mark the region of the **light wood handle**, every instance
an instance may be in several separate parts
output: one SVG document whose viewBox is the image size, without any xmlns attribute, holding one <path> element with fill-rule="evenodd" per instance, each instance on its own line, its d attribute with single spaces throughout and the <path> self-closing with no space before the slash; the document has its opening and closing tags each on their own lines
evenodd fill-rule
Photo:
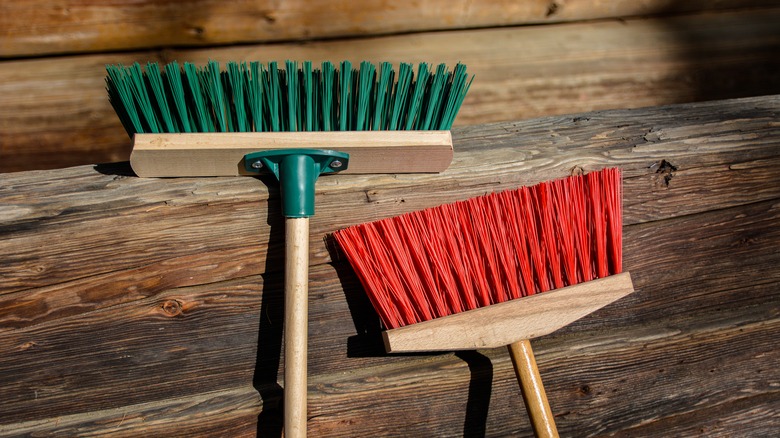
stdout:
<svg viewBox="0 0 780 438">
<path fill-rule="evenodd" d="M 548 401 L 529 340 L 522 340 L 508 345 L 508 348 L 526 407 L 535 433 L 537 437 L 552 438 L 557 438 L 558 434 Z"/>
<path fill-rule="evenodd" d="M 285 224 L 286 253 L 285 258 L 285 308 L 284 331 L 284 437 L 289 438 L 305 437 L 307 432 L 307 349 L 308 315 L 308 277 L 309 255 L 309 218 L 287 218 Z"/>
</svg>

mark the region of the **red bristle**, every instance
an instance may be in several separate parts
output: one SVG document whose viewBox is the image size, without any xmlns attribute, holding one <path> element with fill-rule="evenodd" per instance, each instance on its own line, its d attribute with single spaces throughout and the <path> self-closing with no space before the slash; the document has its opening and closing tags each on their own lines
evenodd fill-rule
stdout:
<svg viewBox="0 0 780 438">
<path fill-rule="evenodd" d="M 335 237 L 358 275 L 385 326 L 393 328 L 581 282 L 622 272 L 622 193 L 620 172 L 616 168 L 603 171 L 471 199 L 337 231 Z"/>
<path fill-rule="evenodd" d="M 535 207 L 532 198 L 531 189 L 527 187 L 522 187 L 519 192 L 522 215 L 522 225 L 527 229 L 527 234 L 528 252 L 532 261 L 532 266 L 535 277 L 536 286 L 533 293 L 549 291 L 551 287 L 548 281 L 546 251 L 543 244 L 537 221 L 538 212 Z"/>
<path fill-rule="evenodd" d="M 494 237 L 494 232 L 496 227 L 494 213 L 491 203 L 491 196 L 485 196 L 475 199 L 475 205 L 476 209 L 471 209 L 475 217 L 474 223 L 480 226 L 474 228 L 478 234 L 479 251 L 485 263 L 485 274 L 489 300 L 490 304 L 507 300 L 508 294 L 505 288 L 506 283 L 502 278 L 498 251 L 498 243 Z"/>
<path fill-rule="evenodd" d="M 587 182 L 590 217 L 590 222 L 592 229 L 594 257 L 595 257 L 595 277 L 600 278 L 609 275 L 606 246 L 606 220 L 603 203 L 602 182 L 602 172 L 593 172 L 586 175 Z"/>
<path fill-rule="evenodd" d="M 478 233 L 477 229 L 482 225 L 478 220 L 474 220 L 475 210 L 478 208 L 476 204 L 478 198 L 474 198 L 463 202 L 456 203 L 458 220 L 461 231 L 458 241 L 462 243 L 461 252 L 465 258 L 464 260 L 470 272 L 470 276 L 477 307 L 487 306 L 491 304 L 490 295 L 491 291 L 486 279 L 485 262 L 482 258 L 479 250 Z"/>
<path fill-rule="evenodd" d="M 555 289 L 564 287 L 561 265 L 560 249 L 555 230 L 556 224 L 554 207 L 551 197 L 550 183 L 545 182 L 538 185 L 538 190 L 532 191 L 535 195 L 534 200 L 538 216 L 540 219 L 540 235 L 542 247 L 546 254 L 547 265 L 546 268 L 550 281 L 550 289 Z"/>
<path fill-rule="evenodd" d="M 516 261 L 518 268 L 517 272 L 519 288 L 519 296 L 522 297 L 533 294 L 535 290 L 531 260 L 528 253 L 528 247 L 526 229 L 521 223 L 521 205 L 519 201 L 518 191 L 507 191 L 499 194 L 500 198 L 500 203 L 505 212 L 506 223 L 508 227 L 509 236 L 507 242 L 510 249 L 514 249 L 516 254 Z"/>
<path fill-rule="evenodd" d="M 456 209 L 455 204 L 446 204 L 437 209 L 430 209 L 435 213 L 439 222 L 431 229 L 436 229 L 443 238 L 452 270 L 454 276 L 458 285 L 458 290 L 452 292 L 452 296 L 457 296 L 462 305 L 462 310 L 474 309 L 478 307 L 473 289 L 472 274 L 468 267 L 466 254 L 463 251 L 462 239 L 454 239 L 450 237 L 453 235 L 459 235 L 463 232 L 458 222 L 453 220 L 456 216 Z M 448 229 L 450 233 L 441 233 L 441 229 Z"/>
<path fill-rule="evenodd" d="M 438 210 L 430 209 L 421 211 L 420 218 L 422 221 L 422 226 L 426 233 L 426 240 L 432 267 L 435 271 L 437 282 L 437 288 L 441 293 L 441 298 L 446 304 L 446 308 L 452 313 L 458 313 L 464 310 L 456 277 L 457 268 L 453 266 L 451 256 L 446 247 L 446 239 L 444 239 L 442 233 L 438 232 L 437 228 L 441 223 L 437 216 Z"/>
<path fill-rule="evenodd" d="M 574 208 L 574 203 L 572 198 L 573 184 L 567 180 L 559 180 L 552 183 L 552 190 L 554 209 L 556 213 L 556 237 L 560 250 L 561 259 L 565 283 L 567 285 L 577 284 L 578 279 L 574 227 L 574 216 L 576 212 Z"/>
<path fill-rule="evenodd" d="M 381 301 L 389 301 L 386 305 L 391 307 L 396 311 L 391 316 L 392 326 L 397 327 L 417 319 L 417 315 L 414 304 L 410 301 L 409 294 L 398 270 L 399 268 L 385 244 L 385 239 L 379 234 L 378 223 L 367 225 L 364 229 L 367 253 L 373 257 L 376 270 L 370 273 L 374 275 L 372 279 L 377 288 L 374 293 L 374 300 Z M 379 289 L 379 284 L 385 287 Z"/>
<path fill-rule="evenodd" d="M 571 205 L 573 212 L 570 218 L 573 220 L 572 226 L 573 228 L 572 232 L 574 236 L 574 244 L 578 265 L 578 282 L 590 281 L 594 279 L 594 275 L 591 252 L 591 234 L 588 225 L 588 213 L 586 197 L 585 178 L 580 175 L 571 177 L 572 186 L 576 195 L 572 197 L 572 201 Z"/>
<path fill-rule="evenodd" d="M 604 171 L 605 183 L 604 191 L 606 198 L 606 204 L 608 227 L 608 248 L 610 256 L 611 266 L 611 274 L 622 273 L 622 178 L 619 169 L 615 168 L 611 168 Z"/>
<path fill-rule="evenodd" d="M 392 291 L 386 287 L 381 271 L 383 267 L 375 255 L 368 250 L 366 244 L 371 238 L 367 236 L 372 226 L 365 226 L 348 228 L 340 231 L 336 236 L 342 249 L 351 263 L 359 279 L 367 292 L 369 298 L 380 317 L 387 327 L 397 327 L 401 318 L 398 311 L 398 307 L 392 303 Z"/>
<path fill-rule="evenodd" d="M 393 224 L 398 235 L 409 251 L 414 273 L 419 282 L 413 282 L 414 287 L 413 292 L 418 297 L 415 302 L 427 302 L 427 306 L 431 311 L 432 317 L 438 317 L 450 314 L 444 302 L 436 291 L 439 291 L 430 262 L 433 255 L 433 249 L 424 243 L 425 237 L 425 230 L 421 225 L 419 218 L 419 212 L 411 214 L 397 217 Z"/>
<path fill-rule="evenodd" d="M 413 306 L 412 310 L 419 315 L 411 321 L 430 320 L 435 314 L 429 304 L 428 297 L 420 280 L 419 274 L 416 270 L 413 261 L 409 252 L 409 243 L 402 238 L 396 222 L 399 218 L 392 218 L 387 220 L 377 222 L 379 230 L 384 239 L 383 241 L 393 258 L 395 264 L 394 271 L 398 272 L 400 279 L 409 301 Z M 411 322 L 404 321 L 405 325 Z"/>
<path fill-rule="evenodd" d="M 490 207 L 491 227 L 490 225 L 491 240 L 496 246 L 496 253 L 501 283 L 505 286 L 502 301 L 506 301 L 518 298 L 522 296 L 517 275 L 518 271 L 516 251 L 511 245 L 509 237 L 509 227 L 510 223 L 502 206 L 502 198 L 497 194 L 487 197 L 490 203 Z"/>
</svg>

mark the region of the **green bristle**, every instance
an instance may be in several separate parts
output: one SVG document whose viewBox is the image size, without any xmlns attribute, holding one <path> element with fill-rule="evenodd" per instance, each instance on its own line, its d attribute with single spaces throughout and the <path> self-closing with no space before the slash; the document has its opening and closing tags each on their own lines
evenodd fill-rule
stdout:
<svg viewBox="0 0 780 438">
<path fill-rule="evenodd" d="M 434 129 L 437 123 L 441 110 L 445 85 L 448 79 L 447 69 L 445 64 L 439 64 L 436 70 L 430 81 L 430 86 L 422 110 L 426 116 L 421 119 L 421 124 L 419 124 L 417 129 L 426 130 Z"/>
<path fill-rule="evenodd" d="M 387 62 L 383 62 L 380 66 L 379 75 L 375 89 L 374 110 L 374 116 L 372 130 L 378 130 L 383 129 L 387 114 L 388 106 L 390 102 L 389 96 L 392 90 L 393 72 L 392 65 Z"/>
<path fill-rule="evenodd" d="M 191 63 L 184 63 L 184 71 L 190 91 L 189 97 L 191 97 L 195 112 L 194 116 L 196 132 L 214 132 L 214 126 L 207 107 L 206 100 L 201 88 L 200 77 L 197 67 Z"/>
<path fill-rule="evenodd" d="M 130 68 L 130 88 L 143 118 L 142 123 L 145 121 L 145 126 L 148 127 L 149 132 L 161 132 L 161 128 L 157 120 L 154 107 L 148 94 L 145 77 L 143 72 L 139 63 L 134 63 Z"/>
<path fill-rule="evenodd" d="M 408 100 L 407 98 L 413 79 L 413 68 L 411 64 L 406 63 L 402 63 L 399 67 L 398 81 L 395 86 L 392 103 L 392 114 L 388 124 L 388 130 L 396 130 L 400 129 L 402 117 L 405 113 Z"/>
<path fill-rule="evenodd" d="M 215 130 L 219 132 L 225 132 L 230 131 L 228 124 L 229 119 L 222 84 L 222 80 L 220 68 L 218 63 L 214 61 L 209 61 L 205 68 L 199 70 L 201 85 L 206 92 L 207 102 L 207 106 L 211 108 L 209 113 L 214 117 L 214 122 Z"/>
<path fill-rule="evenodd" d="M 418 67 L 418 72 L 416 81 L 414 83 L 414 90 L 410 100 L 407 112 L 405 129 L 408 130 L 416 129 L 416 127 L 428 84 L 428 79 L 430 75 L 429 66 L 424 63 L 420 63 Z"/>
<path fill-rule="evenodd" d="M 438 129 L 449 129 L 452 125 L 462 103 L 470 87 L 474 77 L 468 78 L 465 65 L 458 63 L 455 68 L 452 82 L 450 86 L 445 111 L 443 115 Z"/>
<path fill-rule="evenodd" d="M 442 63 L 433 71 L 427 63 L 419 63 L 416 74 L 411 63 L 401 63 L 397 73 L 390 63 L 382 62 L 377 65 L 363 61 L 356 69 L 350 61 L 342 61 L 337 68 L 332 62 L 323 62 L 319 68 L 314 68 L 311 62 L 286 61 L 283 69 L 275 62 L 264 64 L 257 62 L 227 62 L 223 72 L 218 62 L 210 61 L 201 69 L 190 63 L 169 63 L 161 69 L 156 63 L 148 63 L 143 70 L 138 62 L 131 66 L 107 65 L 106 86 L 110 101 L 129 135 L 138 132 L 294 131 L 433 129 L 449 129 L 473 79 L 460 62 L 452 72 Z"/>
<path fill-rule="evenodd" d="M 109 101 L 115 110 L 127 132 L 132 135 L 135 132 L 143 132 L 143 127 L 138 116 L 135 103 L 126 76 L 126 69 L 121 65 L 106 65 L 108 75 L 106 79 L 107 89 L 109 96 Z"/>
<path fill-rule="evenodd" d="M 299 78 L 297 62 L 291 61 L 286 61 L 287 85 L 287 99 L 288 111 L 287 115 L 288 129 L 290 131 L 297 131 L 302 130 L 302 114 L 299 95 Z"/>
<path fill-rule="evenodd" d="M 336 92 L 337 83 L 335 77 L 335 67 L 331 62 L 327 61 L 322 63 L 322 80 L 320 90 L 322 98 L 322 131 L 333 131 L 335 124 L 335 118 L 337 113 L 334 106 L 335 104 L 333 98 Z"/>
<path fill-rule="evenodd" d="M 146 77 L 152 92 L 157 111 L 154 112 L 159 115 L 163 122 L 164 132 L 179 132 L 178 127 L 174 124 L 173 117 L 168 105 L 168 101 L 161 72 L 157 63 L 147 63 L 146 68 Z"/>
<path fill-rule="evenodd" d="M 233 62 L 229 62 L 226 66 L 227 70 L 228 86 L 229 91 L 228 93 L 231 98 L 229 102 L 232 103 L 232 124 L 235 130 L 241 132 L 246 132 L 251 130 L 249 125 L 251 122 L 247 117 L 247 110 L 245 100 L 245 80 L 247 76 L 245 63 L 240 64 Z"/>
<path fill-rule="evenodd" d="M 246 94 L 248 98 L 253 130 L 261 132 L 265 130 L 263 119 L 263 79 L 265 75 L 265 70 L 262 64 L 256 61 L 250 63 L 248 75 L 250 75 L 245 82 L 246 90 Z"/>
<path fill-rule="evenodd" d="M 340 76 L 336 76 L 339 78 L 339 87 L 340 91 L 339 100 L 340 104 L 339 109 L 339 131 L 345 131 L 349 130 L 349 122 L 350 110 L 352 106 L 352 71 L 353 73 L 351 62 L 344 60 L 341 64 Z"/>
<path fill-rule="evenodd" d="M 282 131 L 291 131 L 290 126 L 291 122 L 288 118 L 290 102 L 287 93 L 287 87 L 288 77 L 286 69 L 281 69 L 277 67 L 276 72 L 277 80 L 276 80 L 279 85 L 279 95 L 280 111 L 278 116 L 280 129 Z"/>
<path fill-rule="evenodd" d="M 270 62 L 265 83 L 264 93 L 267 97 L 268 118 L 270 131 L 282 131 L 282 101 L 278 67 L 276 62 Z"/>
<path fill-rule="evenodd" d="M 303 114 L 305 123 L 302 129 L 306 131 L 311 131 L 315 130 L 316 126 L 314 118 L 315 105 L 316 94 L 313 93 L 313 73 L 311 61 L 307 61 L 303 63 L 301 75 L 301 80 L 302 90 L 301 97 L 305 100 L 304 105 L 305 105 Z"/>
<path fill-rule="evenodd" d="M 356 114 L 354 130 L 366 130 L 370 128 L 371 116 L 370 112 L 375 78 L 375 65 L 364 61 L 360 65 L 358 76 Z"/>
<path fill-rule="evenodd" d="M 191 117 L 189 113 L 183 85 L 181 71 L 177 62 L 175 61 L 166 65 L 164 69 L 166 78 L 169 86 L 169 91 L 173 99 L 174 105 L 176 109 L 180 128 L 179 132 L 192 132 L 191 121 Z"/>
</svg>

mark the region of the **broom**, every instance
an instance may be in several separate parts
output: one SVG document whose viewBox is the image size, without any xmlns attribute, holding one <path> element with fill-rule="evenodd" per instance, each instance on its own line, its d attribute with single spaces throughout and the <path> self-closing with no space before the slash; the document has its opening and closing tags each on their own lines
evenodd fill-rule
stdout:
<svg viewBox="0 0 780 438">
<path fill-rule="evenodd" d="M 333 234 L 363 285 L 386 330 L 383 334 L 386 350 L 390 352 L 445 351 L 507 346 L 536 436 L 557 436 L 557 431 L 529 340 L 552 332 L 632 292 L 633 288 L 629 273 L 622 273 L 622 249 L 621 174 L 617 168 L 600 171 L 488 195 L 339 230 Z"/>
<path fill-rule="evenodd" d="M 310 62 L 287 61 L 282 69 L 275 61 L 267 64 L 228 62 L 224 71 L 216 61 L 210 61 L 205 67 L 171 62 L 161 69 L 156 63 L 106 66 L 108 98 L 133 142 L 130 164 L 139 177 L 256 175 L 260 170 L 274 175 L 279 182 L 285 220 L 284 431 L 287 438 L 306 435 L 308 263 L 309 217 L 314 214 L 314 185 L 320 174 L 339 172 L 385 173 L 440 172 L 449 166 L 453 153 L 449 129 L 472 81 L 460 63 L 451 71 L 442 63 L 432 70 L 427 63 L 418 64 L 416 75 L 412 64 L 401 63 L 397 72 L 390 63 L 371 64 L 363 61 L 357 69 L 347 60 L 337 66 L 327 61 L 317 68 Z"/>
</svg>

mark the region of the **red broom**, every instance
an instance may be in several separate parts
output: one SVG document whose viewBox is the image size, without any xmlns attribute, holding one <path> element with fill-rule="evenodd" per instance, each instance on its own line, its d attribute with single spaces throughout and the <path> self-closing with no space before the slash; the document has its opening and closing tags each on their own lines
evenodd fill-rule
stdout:
<svg viewBox="0 0 780 438">
<path fill-rule="evenodd" d="M 333 234 L 357 274 L 385 327 L 384 338 L 387 352 L 444 351 L 508 346 L 530 418 L 537 436 L 558 436 L 529 340 L 550 333 L 632 292 L 633 287 L 628 273 L 622 274 L 622 199 L 621 176 L 619 169 L 606 169 L 601 171 L 475 198 L 339 230 Z"/>
</svg>

